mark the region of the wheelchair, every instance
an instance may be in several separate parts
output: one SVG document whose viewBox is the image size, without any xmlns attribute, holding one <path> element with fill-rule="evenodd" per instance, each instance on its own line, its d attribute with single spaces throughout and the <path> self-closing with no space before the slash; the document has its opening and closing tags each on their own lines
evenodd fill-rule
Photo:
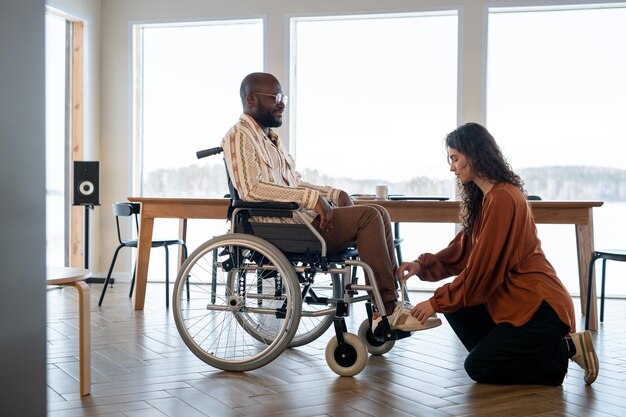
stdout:
<svg viewBox="0 0 626 417">
<path fill-rule="evenodd" d="M 173 313 L 176 326 L 185 344 L 199 359 L 216 368 L 227 371 L 250 371 L 261 367 L 276 359 L 286 348 L 301 346 L 317 339 L 333 325 L 335 333 L 326 346 L 325 357 L 330 369 L 340 376 L 354 376 L 365 368 L 369 354 L 380 355 L 389 351 L 398 339 L 410 336 L 410 332 L 391 330 L 387 317 L 383 315 L 375 335 L 370 331 L 374 308 L 368 295 L 359 295 L 359 291 L 373 293 L 375 306 L 383 305 L 371 267 L 358 259 L 357 248 L 349 248 L 339 254 L 327 254 L 325 242 L 317 230 L 302 218 L 302 224 L 253 222 L 253 217 L 286 217 L 301 216 L 295 203 L 243 202 L 228 179 L 231 201 L 229 210 L 230 232 L 206 241 L 188 256 L 178 272 L 173 292 Z M 355 302 L 365 302 L 368 318 L 362 322 L 356 335 L 347 331 L 345 320 Z M 368 285 L 360 285 L 353 268 L 361 268 L 370 279 Z M 221 146 L 197 152 L 198 158 L 222 153 Z"/>
</svg>

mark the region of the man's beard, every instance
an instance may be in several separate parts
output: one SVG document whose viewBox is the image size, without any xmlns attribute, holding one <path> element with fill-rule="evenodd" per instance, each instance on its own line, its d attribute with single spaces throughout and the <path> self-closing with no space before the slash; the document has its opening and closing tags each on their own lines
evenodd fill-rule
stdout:
<svg viewBox="0 0 626 417">
<path fill-rule="evenodd" d="M 271 112 L 263 112 L 265 113 L 259 115 L 257 121 L 263 126 L 271 128 L 280 127 L 282 124 L 282 118 L 277 120 Z"/>
</svg>

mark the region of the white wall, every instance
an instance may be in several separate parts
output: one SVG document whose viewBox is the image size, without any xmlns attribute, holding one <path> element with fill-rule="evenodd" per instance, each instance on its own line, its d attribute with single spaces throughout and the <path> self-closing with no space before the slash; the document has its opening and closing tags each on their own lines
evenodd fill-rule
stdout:
<svg viewBox="0 0 626 417">
<path fill-rule="evenodd" d="M 109 208 L 111 202 L 133 195 L 132 178 L 132 108 L 131 27 L 133 23 L 260 17 L 266 19 L 266 55 L 265 70 L 276 75 L 283 84 L 288 85 L 289 55 L 287 37 L 289 16 L 401 12 L 458 9 L 460 17 L 458 123 L 473 121 L 484 123 L 484 91 L 486 54 L 485 49 L 486 35 L 484 30 L 487 6 L 529 5 L 579 3 L 608 3 L 616 0 L 491 0 L 343 0 L 162 0 L 103 0 L 102 4 L 101 71 L 101 114 L 100 147 L 102 183 L 100 219 L 101 223 L 99 237 L 101 250 L 96 265 L 106 268 L 115 247 L 114 222 Z M 121 260 L 116 270 L 130 270 L 126 257 Z M 281 134 L 288 144 L 288 119 L 286 119 Z"/>
<path fill-rule="evenodd" d="M 305 0 L 261 0 L 255 1 L 241 0 L 219 1 L 194 0 L 106 0 L 102 2 L 101 91 L 101 118 L 100 145 L 102 186 L 101 190 L 100 229 L 99 237 L 101 250 L 93 268 L 106 269 L 115 248 L 114 221 L 108 208 L 113 201 L 122 200 L 133 194 L 132 181 L 132 72 L 131 27 L 133 23 L 146 22 L 202 20 L 232 18 L 262 17 L 266 19 L 266 57 L 265 70 L 276 75 L 283 83 L 287 85 L 289 71 L 287 43 L 288 17 L 295 15 L 305 15 L 398 12 L 460 8 L 461 13 L 467 18 L 481 21 L 484 1 L 468 0 L 388 0 L 384 2 L 377 0 L 354 0 L 350 1 L 324 0 L 311 1 Z M 480 34 L 464 34 L 461 49 L 469 52 L 462 55 L 462 66 L 465 70 L 460 83 L 460 121 L 469 120 L 482 121 L 481 102 L 481 62 L 482 39 Z M 116 267 L 117 271 L 129 270 L 128 257 L 122 257 Z M 286 137 L 289 128 L 286 123 L 281 134 Z"/>
</svg>

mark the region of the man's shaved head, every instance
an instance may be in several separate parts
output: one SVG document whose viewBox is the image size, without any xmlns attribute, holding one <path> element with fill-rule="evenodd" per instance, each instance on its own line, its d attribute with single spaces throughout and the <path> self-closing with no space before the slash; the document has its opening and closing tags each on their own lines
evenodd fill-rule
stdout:
<svg viewBox="0 0 626 417">
<path fill-rule="evenodd" d="M 256 72 L 248 75 L 242 80 L 240 88 L 240 97 L 245 108 L 246 102 L 246 97 L 252 93 L 262 91 L 264 87 L 271 86 L 279 83 L 278 81 L 272 74 L 260 72 Z"/>
</svg>

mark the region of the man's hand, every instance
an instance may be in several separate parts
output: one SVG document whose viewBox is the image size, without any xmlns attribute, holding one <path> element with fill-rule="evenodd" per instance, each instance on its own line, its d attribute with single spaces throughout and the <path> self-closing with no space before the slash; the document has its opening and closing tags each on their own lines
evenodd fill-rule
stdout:
<svg viewBox="0 0 626 417">
<path fill-rule="evenodd" d="M 397 278 L 401 281 L 406 281 L 410 277 L 418 274 L 421 268 L 420 264 L 416 262 L 403 262 L 396 271 Z"/>
<path fill-rule="evenodd" d="M 333 214 L 332 209 L 329 204 L 324 197 L 320 194 L 316 203 L 314 209 L 319 215 L 320 221 L 319 225 L 321 230 L 327 231 L 333 228 Z"/>
<path fill-rule="evenodd" d="M 338 201 L 338 205 L 339 207 L 346 206 L 352 206 L 354 205 L 352 200 L 348 194 L 344 191 L 343 190 L 339 192 Z"/>
</svg>

